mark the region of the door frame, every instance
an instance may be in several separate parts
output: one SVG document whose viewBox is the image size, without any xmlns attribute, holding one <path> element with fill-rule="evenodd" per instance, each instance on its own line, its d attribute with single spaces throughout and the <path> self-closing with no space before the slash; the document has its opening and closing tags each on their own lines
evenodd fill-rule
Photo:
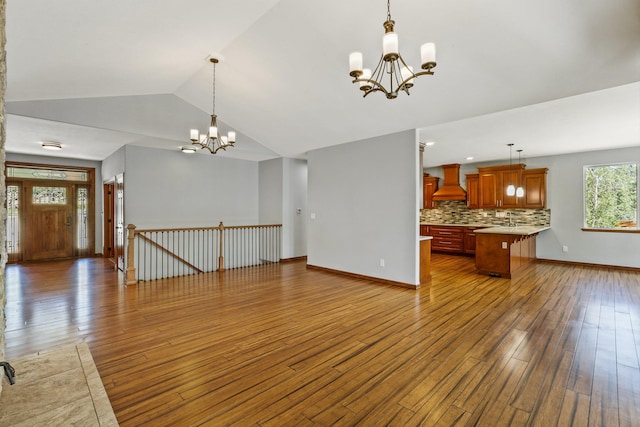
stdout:
<svg viewBox="0 0 640 427">
<path fill-rule="evenodd" d="M 8 260 L 17 262 L 21 261 L 25 261 L 24 256 L 26 245 L 28 245 L 24 238 L 25 234 L 26 220 L 25 183 L 37 183 L 49 186 L 58 184 L 74 186 L 72 205 L 74 212 L 73 219 L 74 223 L 73 236 L 73 257 L 86 256 L 90 257 L 95 256 L 95 221 L 96 213 L 95 168 L 24 162 L 5 161 L 5 174 L 7 182 L 20 187 L 20 209 L 19 213 L 20 223 L 20 253 L 12 256 Z M 77 189 L 85 186 L 88 190 L 88 195 L 89 199 L 87 221 L 87 249 L 78 250 L 77 243 L 77 219 L 75 214 L 77 205 Z M 63 172 L 84 172 L 88 175 L 86 180 L 60 180 L 54 179 L 21 177 L 11 176 L 8 172 L 8 168 L 34 169 L 51 170 Z"/>
<path fill-rule="evenodd" d="M 116 195 L 115 188 L 115 179 L 112 179 L 103 183 L 103 210 L 104 214 L 103 233 L 103 256 L 107 258 L 115 258 L 115 199 Z"/>
</svg>

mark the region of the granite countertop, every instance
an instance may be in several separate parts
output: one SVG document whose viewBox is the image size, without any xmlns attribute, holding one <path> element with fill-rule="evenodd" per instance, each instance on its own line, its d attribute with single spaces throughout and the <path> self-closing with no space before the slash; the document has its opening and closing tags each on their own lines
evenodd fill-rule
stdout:
<svg viewBox="0 0 640 427">
<path fill-rule="evenodd" d="M 515 226 L 511 227 L 505 226 L 496 226 L 487 228 L 480 229 L 475 231 L 475 233 L 490 234 L 497 234 L 520 235 L 522 236 L 536 234 L 543 231 L 550 229 L 550 227 L 536 226 Z"/>
<path fill-rule="evenodd" d="M 547 226 L 540 226 L 520 225 L 511 227 L 499 225 L 474 223 L 446 223 L 424 222 L 420 222 L 420 225 L 439 226 L 475 227 L 480 228 L 474 231 L 476 233 L 503 234 L 516 235 L 528 235 L 535 234 L 551 228 Z"/>
<path fill-rule="evenodd" d="M 420 225 L 439 226 L 449 226 L 470 227 L 495 227 L 495 225 L 488 224 L 472 223 L 445 223 L 425 222 L 420 222 Z"/>
</svg>

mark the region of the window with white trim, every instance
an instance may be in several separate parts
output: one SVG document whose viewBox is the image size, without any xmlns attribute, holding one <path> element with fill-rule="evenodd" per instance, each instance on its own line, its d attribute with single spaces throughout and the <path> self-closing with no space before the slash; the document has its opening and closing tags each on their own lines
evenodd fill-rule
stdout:
<svg viewBox="0 0 640 427">
<path fill-rule="evenodd" d="M 638 163 L 616 163 L 614 164 L 584 166 L 584 226 L 588 228 L 601 229 L 638 228 Z"/>
</svg>

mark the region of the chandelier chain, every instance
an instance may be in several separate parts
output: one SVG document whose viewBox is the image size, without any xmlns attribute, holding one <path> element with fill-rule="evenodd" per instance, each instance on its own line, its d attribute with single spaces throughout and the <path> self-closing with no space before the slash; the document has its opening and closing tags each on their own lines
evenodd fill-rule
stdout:
<svg viewBox="0 0 640 427">
<path fill-rule="evenodd" d="M 216 64 L 215 62 L 213 63 L 212 80 L 213 84 L 212 85 L 212 112 L 215 116 L 215 103 L 216 93 L 215 86 L 216 88 L 215 82 L 216 84 Z"/>
<path fill-rule="evenodd" d="M 387 0 L 387 21 L 390 21 L 391 20 L 390 9 L 390 0 Z"/>
</svg>

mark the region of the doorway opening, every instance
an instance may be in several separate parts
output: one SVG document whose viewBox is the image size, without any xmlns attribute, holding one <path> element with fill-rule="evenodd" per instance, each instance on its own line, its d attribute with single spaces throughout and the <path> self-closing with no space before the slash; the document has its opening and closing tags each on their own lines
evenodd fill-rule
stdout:
<svg viewBox="0 0 640 427">
<path fill-rule="evenodd" d="M 7 243 L 8 261 L 13 262 L 60 259 L 65 258 L 95 256 L 95 230 L 94 226 L 95 210 L 94 180 L 95 172 L 94 168 L 82 168 L 28 163 L 6 162 L 7 212 Z"/>
</svg>

